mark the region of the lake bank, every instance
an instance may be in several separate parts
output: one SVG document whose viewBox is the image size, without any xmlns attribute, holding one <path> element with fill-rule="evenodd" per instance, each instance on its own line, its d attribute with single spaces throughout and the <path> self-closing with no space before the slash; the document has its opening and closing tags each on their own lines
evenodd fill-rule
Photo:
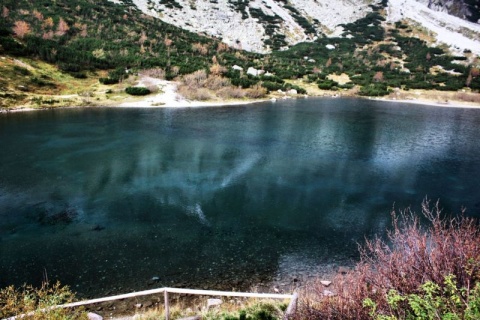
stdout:
<svg viewBox="0 0 480 320">
<path fill-rule="evenodd" d="M 201 101 L 187 99 L 178 93 L 178 82 L 145 77 L 140 77 L 136 85 L 148 84 L 150 87 L 154 86 L 158 92 L 143 96 L 132 96 L 125 93 L 123 89 L 119 90 L 110 90 L 104 85 L 96 92 L 91 92 L 87 94 L 47 95 L 31 95 L 27 104 L 0 110 L 0 113 L 44 110 L 60 108 L 80 108 L 101 107 L 124 108 L 183 108 L 206 107 L 215 107 L 254 104 L 259 102 L 268 101 L 273 102 L 286 99 L 291 99 L 343 97 L 386 101 L 443 107 L 476 108 L 480 108 L 480 94 L 468 92 L 451 92 L 431 90 L 412 90 L 406 91 L 397 89 L 388 96 L 376 97 L 359 96 L 356 89 L 337 91 L 322 90 L 311 84 L 303 84 L 307 87 L 308 95 L 298 94 L 290 94 L 286 92 L 273 92 L 260 99 L 224 99 L 217 97 L 213 99 Z"/>
</svg>

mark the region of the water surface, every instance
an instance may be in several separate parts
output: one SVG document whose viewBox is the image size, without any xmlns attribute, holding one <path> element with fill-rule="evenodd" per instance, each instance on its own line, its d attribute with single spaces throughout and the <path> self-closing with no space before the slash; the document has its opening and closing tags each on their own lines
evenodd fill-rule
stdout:
<svg viewBox="0 0 480 320">
<path fill-rule="evenodd" d="M 151 277 L 160 277 L 159 285 L 219 288 L 237 288 L 277 277 L 279 273 L 302 272 L 302 266 L 342 265 L 357 257 L 357 243 L 389 226 L 391 207 L 417 209 L 425 196 L 440 200 L 446 212 L 458 212 L 463 205 L 469 215 L 480 216 L 480 110 L 431 107 L 353 99 L 301 99 L 236 107 L 168 109 L 70 109 L 0 115 L 0 285 L 29 283 L 38 284 L 47 275 L 50 280 L 57 279 L 85 296 L 145 289 Z"/>
</svg>

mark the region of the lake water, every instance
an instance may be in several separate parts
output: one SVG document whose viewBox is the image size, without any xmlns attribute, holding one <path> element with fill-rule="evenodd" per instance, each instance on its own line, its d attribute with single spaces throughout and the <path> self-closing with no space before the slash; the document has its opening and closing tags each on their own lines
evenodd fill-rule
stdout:
<svg viewBox="0 0 480 320">
<path fill-rule="evenodd" d="M 283 275 L 304 273 L 309 268 L 345 265 L 357 258 L 357 243 L 376 233 L 382 233 L 389 226 L 391 207 L 418 209 L 423 198 L 439 199 L 446 212 L 458 212 L 463 205 L 471 216 L 480 216 L 480 110 L 421 106 L 356 99 L 301 99 L 232 107 L 169 109 L 70 109 L 0 115 L 0 286 L 25 283 L 39 284 L 45 276 L 69 285 L 83 297 L 140 290 L 162 285 L 229 289 L 246 287 L 257 282 L 284 281 Z M 159 276 L 158 284 L 148 280 Z"/>
</svg>

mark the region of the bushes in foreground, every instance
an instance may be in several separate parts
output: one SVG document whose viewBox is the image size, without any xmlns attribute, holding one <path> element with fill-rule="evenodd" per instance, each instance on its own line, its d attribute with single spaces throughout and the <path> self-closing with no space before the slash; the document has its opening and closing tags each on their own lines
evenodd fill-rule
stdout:
<svg viewBox="0 0 480 320">
<path fill-rule="evenodd" d="M 54 319 L 87 320 L 88 318 L 87 314 L 83 309 L 61 308 L 52 309 L 51 307 L 58 305 L 74 302 L 75 297 L 68 286 L 62 286 L 58 282 L 51 286 L 47 283 L 43 283 L 40 288 L 36 288 L 24 285 L 23 287 L 17 289 L 11 286 L 0 290 L 0 319 L 21 315 L 21 319 L 49 320 Z"/>
<path fill-rule="evenodd" d="M 323 286 L 319 283 L 313 283 L 306 290 L 298 315 L 299 319 L 459 319 L 480 319 L 480 232 L 476 220 L 462 216 L 454 218 L 442 218 L 438 203 L 432 208 L 427 200 L 422 205 L 422 212 L 428 223 L 420 225 L 419 217 L 410 212 L 404 212 L 397 216 L 393 213 L 393 229 L 388 234 L 388 242 L 378 238 L 368 242 L 360 250 L 361 258 L 355 269 L 344 276 L 338 275 L 336 280 L 335 296 L 325 296 Z"/>
</svg>

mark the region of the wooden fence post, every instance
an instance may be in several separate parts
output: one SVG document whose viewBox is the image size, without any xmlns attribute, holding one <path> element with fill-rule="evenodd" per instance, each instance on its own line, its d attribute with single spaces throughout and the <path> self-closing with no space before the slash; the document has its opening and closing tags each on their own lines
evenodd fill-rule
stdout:
<svg viewBox="0 0 480 320">
<path fill-rule="evenodd" d="M 169 320 L 169 303 L 168 296 L 168 292 L 167 288 L 164 292 L 164 296 L 165 312 L 165 319 L 168 320 Z"/>
<path fill-rule="evenodd" d="M 292 297 L 286 311 L 283 319 L 286 320 L 287 320 L 296 313 L 297 306 L 298 294 L 299 293 L 295 292 Z"/>
</svg>

